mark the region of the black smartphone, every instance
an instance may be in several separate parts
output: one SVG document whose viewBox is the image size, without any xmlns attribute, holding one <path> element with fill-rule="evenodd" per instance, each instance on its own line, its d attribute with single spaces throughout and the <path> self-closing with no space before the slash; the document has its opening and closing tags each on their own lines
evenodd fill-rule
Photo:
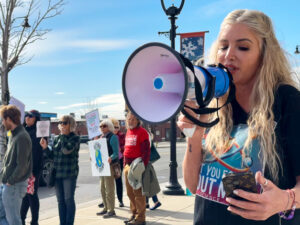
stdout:
<svg viewBox="0 0 300 225">
<path fill-rule="evenodd" d="M 249 172 L 235 173 L 229 173 L 225 175 L 222 179 L 226 197 L 231 197 L 240 200 L 246 200 L 244 199 L 239 197 L 235 195 L 234 195 L 233 191 L 236 189 L 241 189 L 247 191 L 247 192 L 258 193 L 258 191 L 254 175 L 251 171 L 247 171 Z"/>
</svg>

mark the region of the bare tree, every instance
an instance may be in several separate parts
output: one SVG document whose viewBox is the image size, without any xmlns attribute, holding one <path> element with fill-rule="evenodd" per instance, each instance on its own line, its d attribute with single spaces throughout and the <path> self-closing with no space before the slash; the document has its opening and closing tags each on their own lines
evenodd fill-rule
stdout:
<svg viewBox="0 0 300 225">
<path fill-rule="evenodd" d="M 64 0 L 0 0 L 0 32 L 1 36 L 0 45 L 0 64 L 1 86 L 1 101 L 3 105 L 9 104 L 10 97 L 8 81 L 8 75 L 11 70 L 18 65 L 28 62 L 32 58 L 26 59 L 24 55 L 24 49 L 29 45 L 40 39 L 44 39 L 46 34 L 51 30 L 47 29 L 42 29 L 41 26 L 42 22 L 58 15 L 61 13 L 64 4 Z M 6 148 L 5 145 L 5 133 L 2 126 L 0 130 L 0 156 L 4 154 Z"/>
</svg>

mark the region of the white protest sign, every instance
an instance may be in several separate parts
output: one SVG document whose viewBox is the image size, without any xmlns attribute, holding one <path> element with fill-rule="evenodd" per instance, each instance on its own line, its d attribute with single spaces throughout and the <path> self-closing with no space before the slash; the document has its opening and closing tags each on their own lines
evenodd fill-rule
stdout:
<svg viewBox="0 0 300 225">
<path fill-rule="evenodd" d="M 49 120 L 47 121 L 37 121 L 37 127 L 36 136 L 39 137 L 49 137 L 50 135 L 50 122 Z"/>
<path fill-rule="evenodd" d="M 101 135 L 100 129 L 99 128 L 100 122 L 98 110 L 97 109 L 90 112 L 85 115 L 87 127 L 89 138 L 90 139 L 91 139 L 97 136 Z"/>
<path fill-rule="evenodd" d="M 9 104 L 14 105 L 20 110 L 21 114 L 21 123 L 25 122 L 24 121 L 25 113 L 25 104 L 24 104 L 19 100 L 11 96 L 10 99 Z"/>
<path fill-rule="evenodd" d="M 91 162 L 92 174 L 92 176 L 109 176 L 111 175 L 110 170 L 110 165 L 108 162 L 108 149 L 107 145 L 106 138 L 101 138 L 96 140 L 88 142 L 89 146 Z"/>
</svg>

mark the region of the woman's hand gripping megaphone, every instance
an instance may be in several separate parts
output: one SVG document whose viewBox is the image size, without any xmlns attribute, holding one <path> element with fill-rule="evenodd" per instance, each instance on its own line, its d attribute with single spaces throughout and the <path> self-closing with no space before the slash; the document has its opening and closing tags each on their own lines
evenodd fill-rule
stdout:
<svg viewBox="0 0 300 225">
<path fill-rule="evenodd" d="M 180 113 L 179 117 L 178 118 L 177 125 L 184 134 L 186 137 L 190 138 L 194 136 L 195 134 L 197 137 L 198 133 L 201 137 L 202 133 L 201 130 L 205 128 L 198 126 L 187 118 L 184 114 Z M 201 121 L 200 119 L 200 115 L 195 113 L 190 109 L 189 108 L 185 108 L 185 109 L 192 117 L 196 118 L 200 121 L 207 124 L 209 116 L 208 114 L 201 115 Z M 199 107 L 195 100 L 188 99 L 185 101 L 185 105 L 196 109 Z"/>
</svg>

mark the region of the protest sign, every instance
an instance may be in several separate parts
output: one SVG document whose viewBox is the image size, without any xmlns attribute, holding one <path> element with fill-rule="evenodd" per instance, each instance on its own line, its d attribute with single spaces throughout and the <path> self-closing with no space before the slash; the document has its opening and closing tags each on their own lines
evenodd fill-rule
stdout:
<svg viewBox="0 0 300 225">
<path fill-rule="evenodd" d="M 24 121 L 25 113 L 25 105 L 19 100 L 11 96 L 10 99 L 9 104 L 14 105 L 20 110 L 21 114 L 21 123 L 25 122 Z"/>
<path fill-rule="evenodd" d="M 37 127 L 36 136 L 39 137 L 49 137 L 50 135 L 50 122 L 49 120 L 47 121 L 37 121 Z"/>
<path fill-rule="evenodd" d="M 101 133 L 99 128 L 100 122 L 98 110 L 97 109 L 90 112 L 85 115 L 87 128 L 89 137 L 89 139 L 91 139 L 95 137 L 100 135 Z"/>
<path fill-rule="evenodd" d="M 107 145 L 106 138 L 103 138 L 92 141 L 88 141 L 89 147 L 91 161 L 92 175 L 93 176 L 109 176 L 111 175 L 110 170 L 110 165 L 108 162 L 108 149 Z"/>
</svg>

